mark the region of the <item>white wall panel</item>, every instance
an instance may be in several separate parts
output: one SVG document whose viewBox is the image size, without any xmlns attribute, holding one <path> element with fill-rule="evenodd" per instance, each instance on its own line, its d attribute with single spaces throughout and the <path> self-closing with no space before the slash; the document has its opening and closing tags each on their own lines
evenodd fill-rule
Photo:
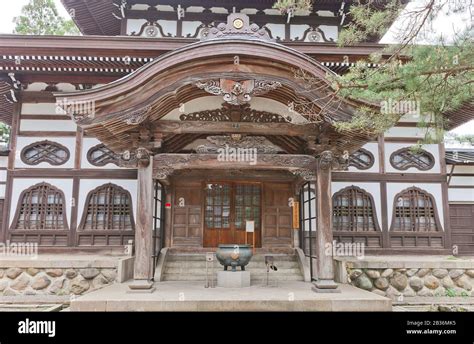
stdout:
<svg viewBox="0 0 474 344">
<path fill-rule="evenodd" d="M 449 197 L 448 195 L 449 202 L 459 202 L 474 203 L 474 189 L 463 189 L 449 188 L 448 193 Z"/>
<path fill-rule="evenodd" d="M 76 132 L 77 128 L 76 124 L 71 120 L 38 120 L 21 120 L 20 127 L 20 131 L 67 131 Z"/>
<path fill-rule="evenodd" d="M 21 114 L 31 114 L 54 115 L 63 115 L 66 113 L 61 108 L 57 107 L 55 103 L 23 103 L 22 105 Z"/>
</svg>

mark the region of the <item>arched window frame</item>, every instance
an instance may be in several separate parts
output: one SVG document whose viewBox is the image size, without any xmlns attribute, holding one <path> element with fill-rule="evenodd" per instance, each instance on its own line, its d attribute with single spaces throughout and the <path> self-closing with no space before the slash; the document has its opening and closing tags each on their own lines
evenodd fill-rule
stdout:
<svg viewBox="0 0 474 344">
<path fill-rule="evenodd" d="M 92 190 L 88 193 L 85 201 L 81 221 L 79 225 L 78 230 L 83 231 L 111 231 L 109 230 L 118 231 L 135 231 L 135 225 L 133 212 L 132 199 L 131 195 L 129 191 L 115 184 L 111 183 L 107 183 L 99 186 Z M 86 228 L 87 222 L 88 214 L 90 203 L 93 197 L 104 189 L 108 188 L 112 188 L 126 198 L 128 201 L 127 207 L 128 215 L 121 215 L 125 217 L 129 216 L 130 220 L 130 228 L 113 228 L 109 228 L 110 223 L 114 224 L 113 219 L 112 221 L 108 220 L 107 223 L 108 224 L 107 228 L 97 228 L 97 223 L 94 227 L 96 228 Z M 105 206 L 108 211 L 113 211 L 113 204 L 106 204 Z M 123 223 L 120 220 L 119 223 Z"/>
<path fill-rule="evenodd" d="M 65 204 L 65 197 L 63 192 L 58 188 L 50 184 L 43 182 L 32 186 L 22 192 L 18 199 L 15 215 L 12 223 L 11 230 L 68 230 L 67 215 Z M 34 192 L 41 192 L 41 188 L 46 190 L 46 200 L 51 196 L 57 197 L 58 202 L 50 204 L 56 204 L 57 209 L 52 210 L 58 213 L 55 215 L 59 218 L 55 222 L 59 223 L 59 219 L 62 221 L 62 225 L 54 227 L 48 226 L 44 226 L 46 224 L 45 217 L 46 213 L 39 210 L 49 209 L 48 203 L 42 204 L 40 202 L 36 203 L 31 203 L 32 197 L 30 194 Z M 36 228 L 31 228 L 31 217 L 35 214 L 31 212 L 35 208 L 35 204 L 38 204 L 37 208 L 39 217 L 33 221 L 38 222 L 43 222 L 43 226 L 34 226 Z M 28 219 L 26 219 L 26 214 L 23 221 L 25 224 L 19 227 L 19 223 L 22 212 L 25 208 L 30 210 L 28 215 Z M 29 202 L 24 199 L 29 196 Z M 44 194 L 42 195 L 42 200 L 45 200 Z"/>
<path fill-rule="evenodd" d="M 359 187 L 353 185 L 344 188 L 335 193 L 332 198 L 333 206 L 333 230 L 337 232 L 344 231 L 349 231 L 357 233 L 364 232 L 380 232 L 381 230 L 379 225 L 375 203 L 373 197 L 370 193 L 363 189 Z M 336 229 L 335 223 L 336 225 L 335 217 L 336 219 L 335 208 L 335 203 L 338 198 L 348 193 L 355 194 L 360 194 L 365 197 L 368 202 L 368 208 L 366 209 L 371 209 L 371 214 L 373 226 L 373 229 L 366 229 L 358 230 L 358 225 L 355 230 L 353 224 L 350 229 Z M 349 209 L 348 210 L 349 215 L 351 212 L 357 214 L 359 206 L 355 206 L 353 210 Z M 365 209 L 362 209 L 362 213 L 364 213 Z M 370 223 L 368 221 L 367 225 Z M 355 216 L 351 216 L 352 218 Z"/>
<path fill-rule="evenodd" d="M 390 231 L 397 232 L 441 232 L 442 228 L 438 213 L 437 208 L 436 202 L 434 196 L 428 192 L 417 187 L 410 187 L 400 192 L 395 196 L 393 204 L 392 219 Z M 411 203 L 414 200 L 413 193 L 416 193 L 416 196 L 421 195 L 425 201 L 427 200 L 431 203 L 431 207 L 433 210 L 433 215 L 432 217 L 434 222 L 435 228 L 434 230 L 420 230 L 420 222 L 415 220 L 415 223 L 411 222 L 409 226 L 411 230 L 404 230 L 405 226 L 401 229 L 399 228 L 395 228 L 397 219 L 397 210 L 400 197 L 404 197 L 408 195 Z M 413 214 L 420 214 L 419 206 L 412 206 L 410 203 L 407 214 L 411 220 L 422 217 L 417 216 L 413 216 Z M 430 209 L 425 206 L 422 211 L 426 214 L 426 209 Z"/>
<path fill-rule="evenodd" d="M 23 148 L 20 154 L 20 157 L 23 163 L 27 165 L 34 166 L 44 162 L 54 166 L 59 166 L 65 164 L 69 160 L 70 156 L 70 152 L 68 148 L 56 142 L 47 140 L 42 140 L 44 141 L 35 142 L 28 145 Z M 47 155 L 40 156 L 37 160 L 33 162 L 28 160 L 27 153 L 28 151 L 36 148 L 42 150 L 46 152 L 45 147 L 51 147 L 47 152 L 54 155 L 57 150 L 65 151 L 65 157 L 61 159 L 54 160 Z"/>
</svg>

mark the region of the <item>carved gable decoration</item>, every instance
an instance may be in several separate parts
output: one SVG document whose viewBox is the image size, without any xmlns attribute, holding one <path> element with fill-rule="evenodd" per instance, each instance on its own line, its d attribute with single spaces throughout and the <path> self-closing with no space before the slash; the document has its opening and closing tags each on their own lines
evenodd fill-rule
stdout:
<svg viewBox="0 0 474 344">
<path fill-rule="evenodd" d="M 204 29 L 201 35 L 201 40 L 203 41 L 213 39 L 237 38 L 252 39 L 256 39 L 270 41 L 275 41 L 270 36 L 264 26 L 261 28 L 256 24 L 251 24 L 248 16 L 242 13 L 231 13 L 227 18 L 227 23 L 221 23 L 214 27 Z"/>
<path fill-rule="evenodd" d="M 270 123 L 284 123 L 288 121 L 281 115 L 265 111 L 261 111 L 252 109 L 249 104 L 237 105 L 231 105 L 227 103 L 224 103 L 221 109 L 208 110 L 180 115 L 180 121 L 209 121 L 240 122 Z"/>
<path fill-rule="evenodd" d="M 252 96 L 258 96 L 263 95 L 282 86 L 280 82 L 265 80 L 261 79 L 239 80 L 223 79 L 212 79 L 214 80 L 201 81 L 197 82 L 196 86 L 210 94 L 215 95 L 222 95 L 225 102 L 226 102 L 232 105 L 241 105 L 249 102 L 252 98 Z"/>
<path fill-rule="evenodd" d="M 210 136 L 206 138 L 209 143 L 196 147 L 196 152 L 200 154 L 217 154 L 222 149 L 257 149 L 257 153 L 262 154 L 275 154 L 282 151 L 279 147 L 271 143 L 263 136 L 249 136 L 243 137 L 239 135 L 234 135 L 230 136 Z"/>
</svg>

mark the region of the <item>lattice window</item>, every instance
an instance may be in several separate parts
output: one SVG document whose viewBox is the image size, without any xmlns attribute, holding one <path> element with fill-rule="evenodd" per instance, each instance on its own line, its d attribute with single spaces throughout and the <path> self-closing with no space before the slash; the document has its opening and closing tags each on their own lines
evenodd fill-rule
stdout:
<svg viewBox="0 0 474 344">
<path fill-rule="evenodd" d="M 47 183 L 41 183 L 31 187 L 24 191 L 20 195 L 14 220 L 12 225 L 12 229 L 24 229 L 45 230 L 68 229 L 66 216 L 65 203 L 65 198 L 63 192 L 55 187 Z"/>
<path fill-rule="evenodd" d="M 412 187 L 397 194 L 394 200 L 394 206 L 391 230 L 396 231 L 427 232 L 436 231 L 440 231 L 441 227 L 434 199 L 432 195 L 416 187 Z"/>
<path fill-rule="evenodd" d="M 371 231 L 375 231 L 380 230 L 377 219 L 375 207 L 372 196 L 364 190 L 355 186 L 351 186 L 341 190 L 334 194 L 333 199 L 333 231 L 350 231 L 354 232 Z"/>
<path fill-rule="evenodd" d="M 46 141 L 36 142 L 25 147 L 21 152 L 21 159 L 25 164 L 30 165 L 37 165 L 43 162 L 45 162 L 55 166 L 64 164 L 69 160 L 70 154 L 69 150 L 65 147 L 58 143 L 45 140 Z"/>
<path fill-rule="evenodd" d="M 131 196 L 128 191 L 112 183 L 109 183 L 98 187 L 90 192 L 87 196 L 83 216 L 79 228 L 85 230 L 134 230 L 134 225 Z"/>
<path fill-rule="evenodd" d="M 396 151 L 391 154 L 390 158 L 390 162 L 392 166 L 396 169 L 401 170 L 406 170 L 409 168 L 413 167 L 423 171 L 431 169 L 434 165 L 435 160 L 432 154 L 424 150 L 414 150 L 409 147 L 405 147 Z"/>
<path fill-rule="evenodd" d="M 118 166 L 120 159 L 120 155 L 115 153 L 103 144 L 99 144 L 91 148 L 90 148 L 87 154 L 87 158 L 90 164 L 96 166 L 104 166 L 110 163 L 114 164 Z"/>
<path fill-rule="evenodd" d="M 361 148 L 350 155 L 349 160 L 349 166 L 351 166 L 355 167 L 360 170 L 366 170 L 370 168 L 374 165 L 374 158 L 373 154 L 369 151 L 363 148 Z"/>
</svg>

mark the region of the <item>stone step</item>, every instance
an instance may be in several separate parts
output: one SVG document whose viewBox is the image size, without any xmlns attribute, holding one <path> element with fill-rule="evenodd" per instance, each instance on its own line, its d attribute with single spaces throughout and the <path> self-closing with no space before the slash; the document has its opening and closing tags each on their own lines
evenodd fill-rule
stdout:
<svg viewBox="0 0 474 344">
<path fill-rule="evenodd" d="M 206 281 L 206 267 L 205 254 L 194 254 L 184 253 L 182 254 L 170 254 L 167 258 L 166 265 L 164 269 L 163 281 Z M 273 256 L 275 265 L 279 271 L 270 271 L 270 281 L 302 281 L 303 277 L 300 269 L 296 255 L 290 255 L 278 254 Z M 267 271 L 264 255 L 255 255 L 245 269 L 251 273 L 251 279 L 252 283 L 266 283 Z M 223 269 L 219 262 L 215 261 L 209 264 L 209 272 L 213 271 L 215 280 L 217 277 L 216 272 Z"/>
<path fill-rule="evenodd" d="M 165 274 L 176 274 L 201 275 L 205 275 L 205 269 L 193 268 L 171 267 L 167 266 L 165 269 Z M 272 271 L 269 273 L 284 274 L 300 274 L 300 268 L 287 268 L 285 269 L 280 269 L 277 271 Z M 250 268 L 245 270 L 249 271 L 251 274 L 266 274 L 267 272 L 266 268 Z M 223 269 L 214 269 L 214 272 L 219 270 Z M 237 268 L 238 272 L 241 269 Z M 211 271 L 208 272 L 211 273 Z"/>
<path fill-rule="evenodd" d="M 187 275 L 182 274 L 178 273 L 165 273 L 163 280 L 166 281 L 206 281 L 206 275 L 199 274 Z M 301 274 L 279 274 L 275 273 L 269 275 L 269 282 L 276 281 L 303 281 L 303 278 Z M 266 274 L 251 274 L 251 282 L 266 282 Z M 217 276 L 215 274 L 214 281 L 217 281 Z"/>
<path fill-rule="evenodd" d="M 176 267 L 195 268 L 199 268 L 206 269 L 206 262 L 196 261 L 178 261 L 167 261 L 166 266 L 169 267 Z M 294 261 L 283 261 L 279 262 L 275 262 L 274 264 L 278 269 L 283 268 L 299 268 L 298 262 Z M 247 266 L 247 268 L 266 268 L 265 262 L 255 262 L 251 261 Z M 221 268 L 222 266 L 218 261 L 213 263 L 209 264 L 209 268 L 213 267 L 216 268 Z"/>
<path fill-rule="evenodd" d="M 178 261 L 200 261 L 205 262 L 206 256 L 201 254 L 170 254 L 167 258 L 167 262 Z M 293 261 L 297 261 L 296 256 L 294 255 L 274 255 L 274 262 Z M 251 262 L 264 262 L 264 256 L 258 255 L 252 257 Z"/>
</svg>

